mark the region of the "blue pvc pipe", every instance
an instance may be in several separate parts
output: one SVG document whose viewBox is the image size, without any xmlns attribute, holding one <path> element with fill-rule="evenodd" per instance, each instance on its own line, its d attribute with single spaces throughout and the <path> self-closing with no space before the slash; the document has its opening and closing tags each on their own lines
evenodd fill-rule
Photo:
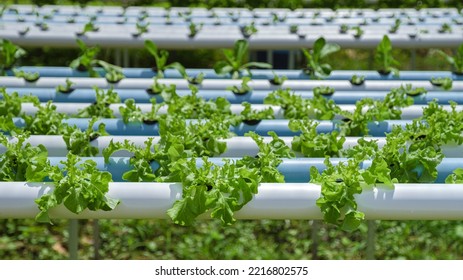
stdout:
<svg viewBox="0 0 463 280">
<path fill-rule="evenodd" d="M 434 77 L 448 77 L 454 80 L 463 80 L 463 75 L 456 75 L 449 71 L 401 71 L 399 77 L 396 77 L 391 74 L 387 75 L 380 75 L 377 71 L 345 70 L 334 70 L 326 80 L 350 80 L 353 75 L 364 76 L 366 80 L 429 80 Z M 74 70 L 68 67 L 42 67 L 25 66 L 17 68 L 29 72 L 38 72 L 41 77 L 89 77 L 88 73 L 80 71 Z M 305 74 L 300 70 L 285 70 L 277 69 L 273 70 L 263 69 L 251 69 L 253 79 L 264 79 L 268 80 L 273 79 L 274 73 L 279 76 L 285 76 L 289 79 L 294 80 L 310 80 L 309 76 Z M 123 74 L 128 78 L 151 78 L 157 75 L 151 68 L 123 68 Z M 187 75 L 194 76 L 203 73 L 207 79 L 217 79 L 230 78 L 230 76 L 217 75 L 213 69 L 187 69 Z M 178 71 L 173 69 L 167 69 L 164 74 L 164 78 L 183 79 Z M 104 76 L 105 71 L 101 68 L 94 68 L 99 72 L 101 76 Z M 6 74 L 14 77 L 14 73 L 10 70 Z M 247 72 L 243 72 L 243 76 L 247 76 Z"/>
<path fill-rule="evenodd" d="M 293 183 L 302 183 L 310 181 L 310 175 L 309 171 L 311 166 L 315 166 L 320 173 L 327 167 L 324 165 L 325 158 L 296 158 L 294 159 L 283 159 L 283 162 L 278 166 L 278 170 L 285 176 L 285 181 Z M 90 159 L 97 163 L 97 169 L 103 171 L 109 171 L 112 175 L 113 181 L 122 181 L 122 175 L 133 168 L 129 164 L 129 157 L 117 157 L 111 158 L 109 163 L 105 165 L 103 157 L 91 157 L 93 158 L 82 157 L 81 162 Z M 461 167 L 461 159 L 455 158 L 444 158 L 441 163 L 437 168 L 439 174 L 436 183 L 443 183 L 446 177 L 452 173 L 456 168 Z M 50 157 L 50 164 L 62 167 L 64 166 L 59 161 L 65 161 L 66 157 Z M 209 158 L 210 161 L 218 165 L 223 165 L 223 158 Z M 341 161 L 345 161 L 348 159 L 340 158 L 335 159 L 331 159 L 332 164 L 336 164 Z M 366 161 L 360 165 L 359 168 L 367 168 L 371 163 L 370 161 Z M 150 164 L 154 172 L 159 167 L 158 163 L 154 162 Z M 203 163 L 202 159 L 197 159 L 198 166 L 201 166 Z"/>
<path fill-rule="evenodd" d="M 7 89 L 7 93 L 17 92 L 21 96 L 27 95 L 31 94 L 38 97 L 41 102 L 46 102 L 50 100 L 56 102 L 95 103 L 96 94 L 94 89 L 76 89 L 70 94 L 57 93 L 55 88 L 25 88 L 11 87 Z M 266 96 L 273 91 L 269 90 L 255 90 L 244 95 L 234 95 L 231 91 L 223 90 L 199 90 L 198 95 L 207 100 L 214 100 L 218 97 L 224 97 L 232 104 L 240 104 L 245 101 L 254 104 L 263 104 Z M 326 96 L 327 99 L 332 99 L 338 104 L 353 104 L 357 101 L 368 97 L 377 100 L 383 99 L 389 91 L 338 91 L 330 96 Z M 431 91 L 426 94 L 413 97 L 415 105 L 424 105 L 435 99 L 440 104 L 448 104 L 450 100 L 463 105 L 463 92 L 449 91 Z M 149 103 L 151 98 L 155 98 L 159 104 L 163 100 L 161 95 L 151 95 L 142 89 L 115 89 L 123 103 L 127 99 L 132 98 L 138 103 Z M 304 98 L 313 98 L 313 91 L 296 91 L 295 93 Z M 191 90 L 177 90 L 176 92 L 181 96 L 191 95 Z"/>
<path fill-rule="evenodd" d="M 283 159 L 283 162 L 278 166 L 278 170 L 285 176 L 285 181 L 289 183 L 302 183 L 310 181 L 310 171 L 311 166 L 315 166 L 319 172 L 322 172 L 326 167 L 324 163 L 325 159 L 323 158 L 296 158 L 294 159 Z M 441 163 L 437 167 L 438 175 L 435 183 L 444 183 L 446 178 L 457 168 L 462 167 L 462 159 L 454 158 L 444 158 Z M 223 164 L 222 158 L 209 158 L 209 161 L 219 165 Z M 347 158 L 333 158 L 329 160 L 335 165 L 342 161 L 347 161 Z M 365 161 L 359 165 L 360 169 L 368 168 L 371 164 L 371 161 Z M 201 164 L 203 160 L 199 159 L 199 163 Z"/>
<path fill-rule="evenodd" d="M 94 124 L 93 129 L 97 130 L 100 123 L 104 123 L 107 132 L 112 135 L 154 136 L 159 136 L 159 126 L 157 123 L 152 125 L 142 124 L 126 124 L 120 119 L 101 119 Z M 258 125 L 249 125 L 241 123 L 237 126 L 232 126 L 230 129 L 231 132 L 235 133 L 239 136 L 243 136 L 247 132 L 253 131 L 260 135 L 267 136 L 269 131 L 274 131 L 280 136 L 293 136 L 298 135 L 301 133 L 291 131 L 288 127 L 289 120 L 262 120 Z M 375 122 L 368 123 L 369 135 L 376 137 L 384 137 L 386 133 L 391 132 L 394 125 L 398 125 L 404 127 L 412 122 L 410 120 L 387 120 L 389 121 Z M 317 127 L 317 133 L 329 133 L 336 129 L 336 123 L 340 121 L 319 121 L 319 125 Z M 84 118 L 80 119 L 73 118 L 62 121 L 72 126 L 76 126 L 82 130 L 86 130 L 90 119 Z M 25 126 L 25 121 L 21 118 L 13 118 L 15 125 L 20 128 Z M 188 120 L 194 122 L 197 120 Z"/>
<path fill-rule="evenodd" d="M 112 180 L 118 182 L 123 181 L 122 176 L 125 172 L 132 170 L 132 167 L 129 162 L 130 158 L 126 157 L 111 157 L 108 164 L 105 163 L 103 157 L 81 157 L 80 164 L 87 160 L 91 160 L 97 163 L 97 169 L 101 171 L 109 171 L 112 175 Z M 51 165 L 58 166 L 63 169 L 64 165 L 60 161 L 66 161 L 66 157 L 49 157 L 50 163 Z M 158 169 L 160 165 L 156 162 L 152 162 L 150 165 L 154 171 Z"/>
</svg>

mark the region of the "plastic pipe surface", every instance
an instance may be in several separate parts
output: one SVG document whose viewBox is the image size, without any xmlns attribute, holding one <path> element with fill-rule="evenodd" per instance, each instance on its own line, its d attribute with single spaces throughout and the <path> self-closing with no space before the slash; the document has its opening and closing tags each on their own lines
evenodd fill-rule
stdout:
<svg viewBox="0 0 463 280">
<path fill-rule="evenodd" d="M 392 188 L 376 187 L 364 189 L 356 198 L 359 210 L 365 213 L 366 219 L 396 220 L 433 220 L 437 219 L 456 220 L 463 220 L 463 184 L 397 184 Z M 167 218 L 166 211 L 171 208 L 175 201 L 181 198 L 181 185 L 176 183 L 111 183 L 107 196 L 121 200 L 120 204 L 112 211 L 92 211 L 86 210 L 77 216 L 61 206 L 50 211 L 51 218 L 104 219 L 118 219 L 135 218 L 140 219 L 153 218 L 162 219 Z M 234 216 L 239 219 L 322 219 L 322 215 L 315 202 L 320 196 L 320 186 L 306 183 L 302 184 L 291 183 L 281 184 L 266 183 L 259 186 L 259 193 Z M 52 191 L 53 183 L 0 182 L 0 218 L 34 218 L 38 213 L 38 209 L 33 200 Z M 209 214 L 204 214 L 200 218 L 208 218 Z"/>
</svg>

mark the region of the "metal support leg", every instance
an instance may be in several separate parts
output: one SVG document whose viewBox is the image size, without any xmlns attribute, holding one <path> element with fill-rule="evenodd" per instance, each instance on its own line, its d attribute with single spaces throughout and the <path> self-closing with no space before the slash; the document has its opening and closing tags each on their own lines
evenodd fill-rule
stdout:
<svg viewBox="0 0 463 280">
<path fill-rule="evenodd" d="M 115 65 L 121 66 L 122 64 L 121 65 L 122 59 L 121 50 L 119 49 L 115 49 L 114 51 L 114 55 Z"/>
<path fill-rule="evenodd" d="M 93 229 L 93 239 L 94 255 L 94 259 L 96 260 L 100 259 L 99 251 L 101 243 L 100 236 L 100 231 L 99 220 L 95 219 L 92 223 Z"/>
<path fill-rule="evenodd" d="M 375 258 L 375 250 L 376 232 L 376 228 L 377 228 L 375 220 L 368 220 L 367 224 L 368 228 L 367 233 L 367 241 L 366 258 L 369 260 L 374 260 Z"/>
<path fill-rule="evenodd" d="M 129 51 L 127 48 L 123 50 L 123 67 L 130 67 L 130 62 Z"/>
<path fill-rule="evenodd" d="M 288 68 L 289 69 L 295 69 L 295 51 L 293 50 L 289 50 Z"/>
<path fill-rule="evenodd" d="M 271 50 L 267 50 L 267 63 L 274 65 L 273 64 L 273 51 Z"/>
<path fill-rule="evenodd" d="M 412 49 L 411 52 L 411 70 L 416 70 L 416 58 L 417 54 L 416 49 Z"/>
<path fill-rule="evenodd" d="M 370 50 L 369 54 L 369 58 L 368 65 L 369 69 L 374 69 L 374 59 L 375 55 L 374 50 Z"/>
<path fill-rule="evenodd" d="M 320 221 L 316 220 L 313 220 L 312 223 L 311 238 L 312 242 L 311 251 L 312 259 L 314 260 L 318 259 L 318 254 L 319 238 L 318 234 L 320 227 Z"/>
<path fill-rule="evenodd" d="M 68 243 L 69 259 L 73 260 L 77 260 L 78 258 L 78 245 L 79 241 L 78 232 L 78 220 L 74 219 L 70 219 L 72 220 L 69 220 L 69 226 L 68 230 L 69 236 Z"/>
</svg>

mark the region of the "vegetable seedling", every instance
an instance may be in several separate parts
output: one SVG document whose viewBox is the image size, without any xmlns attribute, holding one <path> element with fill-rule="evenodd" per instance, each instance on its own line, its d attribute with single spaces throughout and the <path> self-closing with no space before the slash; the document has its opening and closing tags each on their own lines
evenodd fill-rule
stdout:
<svg viewBox="0 0 463 280">
<path fill-rule="evenodd" d="M 137 22 L 136 25 L 136 27 L 137 31 L 131 35 L 134 37 L 138 37 L 145 33 L 147 33 L 149 29 L 148 28 L 148 27 L 150 23 Z"/>
<path fill-rule="evenodd" d="M 332 67 L 326 63 L 321 63 L 321 60 L 331 54 L 336 52 L 340 50 L 340 46 L 336 44 L 331 43 L 327 43 L 323 37 L 318 38 L 314 44 L 313 49 L 309 51 L 305 49 L 301 49 L 307 61 L 307 65 L 304 73 L 308 74 L 311 78 L 320 79 L 328 77 L 332 71 Z"/>
<path fill-rule="evenodd" d="M 24 29 L 18 31 L 18 34 L 21 36 L 25 36 L 30 30 L 30 28 L 29 27 L 25 27 Z"/>
<path fill-rule="evenodd" d="M 253 110 L 251 104 L 247 102 L 243 102 L 242 105 L 244 107 L 240 114 L 241 119 L 243 123 L 250 125 L 254 125 L 258 124 L 261 120 L 266 119 L 273 119 L 275 118 L 273 109 L 270 107 L 260 110 Z"/>
<path fill-rule="evenodd" d="M 406 95 L 411 96 L 416 96 L 420 95 L 428 93 L 427 92 L 427 90 L 425 88 L 421 87 L 416 88 L 412 88 L 412 84 L 406 84 L 404 88 L 403 84 L 400 89 L 404 91 Z"/>
<path fill-rule="evenodd" d="M 273 73 L 274 77 L 268 81 L 273 85 L 282 85 L 287 78 L 286 76 L 280 76 L 282 77 L 278 76 L 274 71 Z"/>
<path fill-rule="evenodd" d="M 350 29 L 354 30 L 354 34 L 353 36 L 357 39 L 359 39 L 364 33 L 363 29 L 359 26 L 354 26 L 356 27 L 353 27 Z"/>
<path fill-rule="evenodd" d="M 91 21 L 90 21 L 86 23 L 81 31 L 76 32 L 76 35 L 81 36 L 85 35 L 88 32 L 95 32 L 99 30 L 99 28 Z"/>
<path fill-rule="evenodd" d="M 354 85 L 358 86 L 363 84 L 365 80 L 365 77 L 363 76 L 357 75 L 353 75 L 350 80 L 350 82 L 353 86 Z"/>
<path fill-rule="evenodd" d="M 14 73 L 16 77 L 20 78 L 24 78 L 27 82 L 33 82 L 37 81 L 40 77 L 39 73 L 37 72 L 33 73 L 29 72 L 26 72 L 22 70 L 13 70 Z"/>
<path fill-rule="evenodd" d="M 153 42 L 149 40 L 145 40 L 145 47 L 152 56 L 154 57 L 156 66 L 153 68 L 156 72 L 158 78 L 163 78 L 164 76 L 164 71 L 167 69 L 176 69 L 183 76 L 185 69 L 179 62 L 175 62 L 168 64 L 167 65 L 167 60 L 169 56 L 169 55 L 168 51 L 164 50 L 159 50 L 157 46 Z"/>
<path fill-rule="evenodd" d="M 432 55 L 433 54 L 437 54 L 445 58 L 446 61 L 453 66 L 454 70 L 454 73 L 458 75 L 463 75 L 463 44 L 461 44 L 458 48 L 456 53 L 454 57 L 451 56 L 440 50 L 431 50 Z"/>
<path fill-rule="evenodd" d="M 399 62 L 392 57 L 392 46 L 389 37 L 386 35 L 384 35 L 382 40 L 376 49 L 375 60 L 376 64 L 381 68 L 377 71 L 382 75 L 388 75 L 391 71 L 395 76 L 399 76 L 399 70 L 395 67 L 400 65 Z"/>
<path fill-rule="evenodd" d="M 244 77 L 242 80 L 241 86 L 240 87 L 236 86 L 228 87 L 227 90 L 231 90 L 235 95 L 242 95 L 246 94 L 251 91 L 252 91 L 252 89 L 248 84 L 251 79 L 250 77 Z"/>
<path fill-rule="evenodd" d="M 189 25 L 189 33 L 188 35 L 190 38 L 194 38 L 197 34 L 202 28 L 204 23 L 196 24 L 192 22 Z"/>
<path fill-rule="evenodd" d="M 400 19 L 396 19 L 394 25 L 389 29 L 389 33 L 394 34 L 397 32 L 400 27 L 401 23 L 401 20 Z"/>
<path fill-rule="evenodd" d="M 148 94 L 153 95 L 157 95 L 162 93 L 167 87 L 165 84 L 162 84 L 158 82 L 158 78 L 156 77 L 155 76 L 153 83 L 150 88 L 149 88 L 146 90 Z"/>
<path fill-rule="evenodd" d="M 313 89 L 314 95 L 320 94 L 318 95 L 325 95 L 325 96 L 334 94 L 335 90 L 334 88 L 327 86 L 318 86 L 320 87 L 316 87 Z"/>
<path fill-rule="evenodd" d="M 447 77 L 445 78 L 440 77 L 436 78 L 432 77 L 430 83 L 435 86 L 441 87 L 445 90 L 449 90 L 451 89 L 453 85 L 453 81 L 452 79 Z"/>
<path fill-rule="evenodd" d="M 439 28 L 438 32 L 441 33 L 452 33 L 452 29 L 450 25 L 446 23 L 445 23 Z"/>
<path fill-rule="evenodd" d="M 273 67 L 271 64 L 259 62 L 250 62 L 244 63 L 248 55 L 248 42 L 245 40 L 239 40 L 235 42 L 234 49 L 232 50 L 227 49 L 223 50 L 224 55 L 226 60 L 217 62 L 214 66 L 215 72 L 219 75 L 224 75 L 228 74 L 231 75 L 232 79 L 236 79 L 240 78 L 242 71 L 246 71 L 251 77 L 252 75 L 249 69 L 252 67 L 269 69 Z"/>
<path fill-rule="evenodd" d="M 59 85 L 56 87 L 56 91 L 63 93 L 70 93 L 74 91 L 74 88 L 73 90 L 72 86 L 74 83 L 67 78 L 65 82 L 67 84 L 63 85 Z"/>
<path fill-rule="evenodd" d="M 251 22 L 251 24 L 243 26 L 239 29 L 241 29 L 241 32 L 244 38 L 248 38 L 252 35 L 258 32 L 258 30 L 255 26 L 255 23 L 253 22 Z"/>
<path fill-rule="evenodd" d="M 345 24 L 342 24 L 340 27 L 339 33 L 340 32 L 342 34 L 347 34 L 348 30 L 349 30 L 349 26 Z"/>
<path fill-rule="evenodd" d="M 292 24 L 289 29 L 291 34 L 296 34 L 298 31 L 298 25 L 294 24 Z"/>
</svg>

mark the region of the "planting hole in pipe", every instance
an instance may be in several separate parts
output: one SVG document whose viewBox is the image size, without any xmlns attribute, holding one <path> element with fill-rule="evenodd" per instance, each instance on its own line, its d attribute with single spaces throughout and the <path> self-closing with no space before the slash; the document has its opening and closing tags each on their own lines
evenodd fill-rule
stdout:
<svg viewBox="0 0 463 280">
<path fill-rule="evenodd" d="M 248 125 L 253 126 L 254 126 L 260 123 L 263 120 L 255 119 L 249 119 L 247 120 L 243 120 L 242 122 Z"/>
</svg>

